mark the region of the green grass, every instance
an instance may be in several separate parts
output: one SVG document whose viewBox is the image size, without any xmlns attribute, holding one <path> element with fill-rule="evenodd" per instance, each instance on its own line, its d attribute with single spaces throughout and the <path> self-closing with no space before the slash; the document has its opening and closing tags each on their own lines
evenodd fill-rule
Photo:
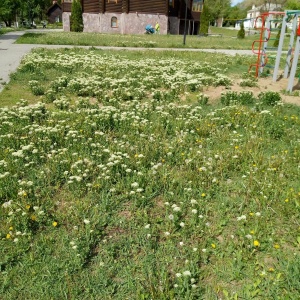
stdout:
<svg viewBox="0 0 300 300">
<path fill-rule="evenodd" d="M 15 28 L 5 27 L 1 27 L 0 30 L 0 35 L 10 32 L 16 31 L 16 29 Z"/>
<path fill-rule="evenodd" d="M 259 34 L 246 36 L 245 39 L 237 39 L 237 31 L 224 28 L 217 28 L 211 27 L 211 34 L 222 34 L 222 37 L 218 36 L 198 37 L 200 36 L 187 36 L 186 41 L 186 45 L 183 45 L 183 36 L 177 35 L 129 35 L 90 33 L 58 32 L 53 33 L 49 32 L 41 33 L 27 33 L 18 39 L 16 43 L 25 44 L 74 45 L 83 46 L 104 46 L 127 47 L 165 48 L 182 48 L 211 49 L 229 49 L 250 50 L 252 46 L 253 41 L 259 39 Z M 288 44 L 288 38 L 285 39 L 285 48 Z"/>
<path fill-rule="evenodd" d="M 285 105 L 264 96 L 242 105 L 227 95 L 227 102 L 205 105 L 199 101 L 207 86 L 225 85 L 230 92 L 231 80 L 248 69 L 247 57 L 199 53 L 162 52 L 154 56 L 152 52 L 118 52 L 75 49 L 51 50 L 39 49 L 28 55 L 1 95 L 0 124 L 0 291 L 1 299 L 152 299 L 298 299 L 300 295 L 299 275 L 300 233 L 299 220 L 300 196 L 299 171 L 300 107 Z M 13 103 L 21 94 L 25 100 L 6 106 L 11 98 Z"/>
<path fill-rule="evenodd" d="M 229 49 L 249 49 L 255 36 L 250 36 L 243 40 L 236 39 L 229 36 L 220 37 L 214 36 L 209 37 L 187 36 L 186 45 L 183 45 L 183 37 L 178 35 L 117 35 L 93 33 L 72 33 L 68 32 L 52 33 L 41 33 L 43 34 L 27 33 L 18 39 L 17 43 L 21 43 L 53 44 L 68 45 L 103 46 L 129 47 L 168 48 L 213 48 L 218 49 L 222 48 Z"/>
</svg>

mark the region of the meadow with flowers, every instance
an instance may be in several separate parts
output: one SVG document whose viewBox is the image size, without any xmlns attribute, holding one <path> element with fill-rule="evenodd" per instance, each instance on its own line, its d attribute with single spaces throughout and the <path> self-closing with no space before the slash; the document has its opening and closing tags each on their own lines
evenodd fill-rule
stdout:
<svg viewBox="0 0 300 300">
<path fill-rule="evenodd" d="M 229 88 L 237 77 L 245 77 L 240 84 L 250 79 L 241 75 L 249 66 L 248 57 L 198 53 L 112 52 L 74 49 L 52 50 L 39 49 L 27 55 L 1 95 L 0 121 L 0 271 L 0 299 L 232 299 L 296 299 L 300 297 L 300 220 L 300 122 L 300 107 L 282 103 L 279 94 L 266 91 L 255 97 L 251 91 L 233 92 Z M 211 103 L 204 90 L 211 86 L 226 86 L 229 92 L 223 93 L 217 103 Z"/>
</svg>

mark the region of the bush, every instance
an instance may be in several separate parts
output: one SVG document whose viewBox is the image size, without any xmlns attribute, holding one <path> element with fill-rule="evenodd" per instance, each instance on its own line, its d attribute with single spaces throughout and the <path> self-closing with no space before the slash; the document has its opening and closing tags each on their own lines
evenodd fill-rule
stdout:
<svg viewBox="0 0 300 300">
<path fill-rule="evenodd" d="M 209 100 L 209 96 L 205 94 L 201 93 L 198 95 L 198 103 L 201 105 L 207 105 Z"/>
<path fill-rule="evenodd" d="M 279 93 L 277 92 L 267 91 L 269 92 L 261 92 L 258 96 L 258 98 L 263 104 L 271 106 L 275 106 L 277 103 L 281 101 L 281 97 Z"/>
<path fill-rule="evenodd" d="M 79 0 L 74 0 L 72 4 L 70 21 L 71 25 L 71 31 L 78 32 L 82 32 L 83 30 L 83 24 L 82 9 L 81 4 Z"/>
<path fill-rule="evenodd" d="M 250 91 L 243 91 L 239 93 L 235 91 L 229 91 L 225 93 L 220 94 L 222 95 L 221 96 L 220 102 L 224 105 L 226 106 L 239 104 L 244 105 L 250 105 L 254 104 L 255 100 L 255 98 L 252 92 Z"/>
</svg>

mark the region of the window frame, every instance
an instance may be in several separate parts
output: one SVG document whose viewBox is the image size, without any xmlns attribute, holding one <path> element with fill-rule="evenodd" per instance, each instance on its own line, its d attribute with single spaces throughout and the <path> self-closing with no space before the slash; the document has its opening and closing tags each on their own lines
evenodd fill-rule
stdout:
<svg viewBox="0 0 300 300">
<path fill-rule="evenodd" d="M 192 12 L 200 12 L 200 14 L 203 10 L 204 1 L 202 0 L 193 0 L 192 3 Z M 198 7 L 199 4 L 199 9 Z"/>
<path fill-rule="evenodd" d="M 118 28 L 118 18 L 116 16 L 112 16 L 114 17 L 111 17 L 111 28 Z M 116 26 L 113 25 L 114 23 L 115 25 Z"/>
</svg>

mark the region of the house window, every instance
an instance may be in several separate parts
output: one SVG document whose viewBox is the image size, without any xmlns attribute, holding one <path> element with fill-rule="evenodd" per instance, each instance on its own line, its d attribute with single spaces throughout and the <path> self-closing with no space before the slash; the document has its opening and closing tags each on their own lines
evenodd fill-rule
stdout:
<svg viewBox="0 0 300 300">
<path fill-rule="evenodd" d="M 169 0 L 169 6 L 174 7 L 174 0 Z"/>
<path fill-rule="evenodd" d="M 203 0 L 193 0 L 192 5 L 192 11 L 197 12 L 202 12 L 203 8 Z"/>
<path fill-rule="evenodd" d="M 117 17 L 112 17 L 111 20 L 111 27 L 113 28 L 117 28 L 118 26 L 118 22 Z"/>
</svg>

